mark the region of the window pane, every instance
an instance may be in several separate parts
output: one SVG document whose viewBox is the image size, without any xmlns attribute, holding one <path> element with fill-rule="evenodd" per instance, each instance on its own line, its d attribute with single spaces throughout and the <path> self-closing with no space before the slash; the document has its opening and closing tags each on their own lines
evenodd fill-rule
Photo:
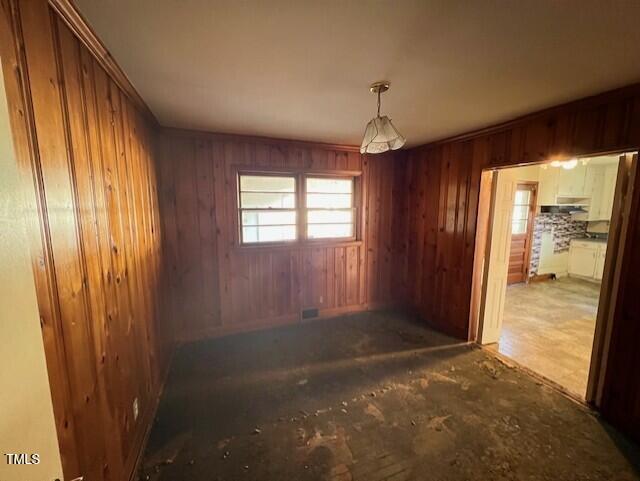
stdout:
<svg viewBox="0 0 640 481">
<path fill-rule="evenodd" d="M 517 221 L 513 221 L 512 224 L 512 234 L 522 234 L 526 233 L 527 221 L 523 220 L 519 220 Z"/>
<path fill-rule="evenodd" d="M 241 193 L 241 208 L 249 208 L 262 209 L 273 208 L 295 208 L 295 193 L 254 193 Z"/>
<path fill-rule="evenodd" d="M 528 206 L 515 206 L 513 212 L 513 221 L 520 220 L 525 220 L 528 218 L 529 208 Z"/>
<path fill-rule="evenodd" d="M 243 227 L 243 239 L 245 243 L 258 242 L 271 242 L 295 240 L 296 236 L 296 228 L 293 224 L 292 226 L 269 226 L 247 227 Z"/>
<path fill-rule="evenodd" d="M 349 210 L 308 210 L 308 221 L 310 224 L 325 223 L 353 223 L 353 212 L 350 208 Z"/>
<path fill-rule="evenodd" d="M 353 180 L 349 179 L 319 178 L 306 178 L 306 191 L 310 193 L 352 193 Z"/>
<path fill-rule="evenodd" d="M 352 224 L 309 224 L 307 227 L 307 234 L 309 238 L 328 238 L 353 237 L 353 228 Z"/>
<path fill-rule="evenodd" d="M 352 198 L 351 194 L 307 193 L 307 208 L 350 208 L 352 205 Z"/>
<path fill-rule="evenodd" d="M 296 211 L 242 211 L 242 225 L 245 226 L 272 225 L 278 225 L 287 224 L 296 225 Z"/>
<path fill-rule="evenodd" d="M 243 235 L 243 239 L 241 240 L 245 243 L 253 243 L 258 241 L 258 228 L 256 227 L 245 227 L 242 229 Z"/>
<path fill-rule="evenodd" d="M 531 191 L 527 190 L 519 190 L 517 191 L 516 191 L 514 204 L 529 204 L 530 200 Z"/>
<path fill-rule="evenodd" d="M 291 177 L 261 176 L 245 175 L 240 175 L 240 191 L 273 192 L 295 192 L 295 179 Z"/>
</svg>

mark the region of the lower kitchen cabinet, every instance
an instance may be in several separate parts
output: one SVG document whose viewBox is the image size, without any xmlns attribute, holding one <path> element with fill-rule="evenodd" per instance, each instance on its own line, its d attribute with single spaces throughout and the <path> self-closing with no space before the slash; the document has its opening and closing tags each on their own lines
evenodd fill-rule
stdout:
<svg viewBox="0 0 640 481">
<path fill-rule="evenodd" d="M 590 280 L 601 280 L 603 275 L 607 244 L 603 242 L 579 240 L 572 240 L 570 244 L 568 270 L 569 275 Z"/>
</svg>

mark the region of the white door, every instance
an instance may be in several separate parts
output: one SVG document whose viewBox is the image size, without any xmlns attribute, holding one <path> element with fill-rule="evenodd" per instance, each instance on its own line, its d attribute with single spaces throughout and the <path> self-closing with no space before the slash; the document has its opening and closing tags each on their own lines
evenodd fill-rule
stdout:
<svg viewBox="0 0 640 481">
<path fill-rule="evenodd" d="M 585 277 L 594 277 L 596 263 L 597 251 L 595 247 L 591 248 L 574 246 L 571 246 L 569 256 L 569 273 Z"/>
<path fill-rule="evenodd" d="M 498 342 L 500 336 L 507 283 L 507 277 L 511 235 L 514 198 L 517 182 L 509 175 L 510 171 L 499 171 L 494 174 L 494 190 L 491 201 L 489 242 L 487 243 L 486 266 L 483 282 L 485 287 L 481 300 L 478 340 L 481 344 L 488 344 Z"/>
</svg>

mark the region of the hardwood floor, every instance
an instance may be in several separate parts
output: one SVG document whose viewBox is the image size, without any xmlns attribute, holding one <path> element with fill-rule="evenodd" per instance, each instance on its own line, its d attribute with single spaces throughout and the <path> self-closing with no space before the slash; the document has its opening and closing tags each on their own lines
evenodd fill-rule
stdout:
<svg viewBox="0 0 640 481">
<path fill-rule="evenodd" d="M 566 277 L 551 281 L 512 285 L 507 288 L 503 326 L 499 343 L 497 347 L 498 351 L 530 369 L 561 385 L 578 396 L 585 396 L 600 289 L 600 284 Z"/>
</svg>

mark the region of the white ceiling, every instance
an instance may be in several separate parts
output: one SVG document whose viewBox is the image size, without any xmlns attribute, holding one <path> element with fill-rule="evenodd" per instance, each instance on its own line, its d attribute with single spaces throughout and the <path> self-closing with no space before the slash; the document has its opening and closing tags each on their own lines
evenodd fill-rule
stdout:
<svg viewBox="0 0 640 481">
<path fill-rule="evenodd" d="M 315 0 L 75 0 L 80 9 L 163 125 L 214 131 L 359 145 L 366 123 L 375 113 L 375 97 L 367 91 L 370 83 L 384 78 L 391 81 L 391 90 L 383 96 L 382 109 L 408 139 L 408 145 L 415 145 L 488 125 L 552 105 L 640 81 L 640 0 Z"/>
</svg>

